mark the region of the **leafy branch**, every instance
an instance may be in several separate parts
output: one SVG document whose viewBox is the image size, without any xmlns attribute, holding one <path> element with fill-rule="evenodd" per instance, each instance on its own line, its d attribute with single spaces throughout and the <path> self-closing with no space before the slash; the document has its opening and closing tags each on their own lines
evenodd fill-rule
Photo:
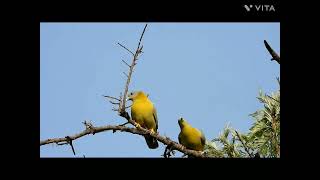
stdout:
<svg viewBox="0 0 320 180">
<path fill-rule="evenodd" d="M 260 102 L 264 104 L 264 108 L 257 111 L 250 115 L 254 118 L 255 121 L 247 134 L 240 134 L 238 131 L 226 126 L 223 131 L 218 138 L 214 138 L 211 142 L 207 143 L 206 149 L 205 151 L 208 155 L 216 157 L 242 158 L 247 157 L 253 158 L 260 157 L 280 157 L 280 79 L 276 78 L 279 85 L 279 90 L 275 92 L 271 93 L 271 95 L 263 94 L 260 90 L 258 98 Z M 280 57 L 270 46 L 265 40 L 264 42 L 265 46 L 273 58 L 271 59 L 277 61 L 280 65 Z M 221 146 L 217 146 L 216 142 L 220 145 Z"/>
</svg>

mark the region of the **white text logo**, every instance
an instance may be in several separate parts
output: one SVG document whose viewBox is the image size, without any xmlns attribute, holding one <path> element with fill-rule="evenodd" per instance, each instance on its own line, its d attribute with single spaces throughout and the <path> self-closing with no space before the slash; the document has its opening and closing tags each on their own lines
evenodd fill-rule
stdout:
<svg viewBox="0 0 320 180">
<path fill-rule="evenodd" d="M 254 10 L 260 12 L 271 12 L 271 11 L 275 12 L 275 7 L 272 5 L 244 5 L 244 7 L 246 10 L 246 11 L 250 12 L 248 11 L 252 11 Z"/>
</svg>

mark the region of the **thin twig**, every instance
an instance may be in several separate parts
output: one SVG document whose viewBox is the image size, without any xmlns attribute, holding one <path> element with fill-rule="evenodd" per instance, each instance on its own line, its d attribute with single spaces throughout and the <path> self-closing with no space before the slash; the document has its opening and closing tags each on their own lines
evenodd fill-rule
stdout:
<svg viewBox="0 0 320 180">
<path fill-rule="evenodd" d="M 73 144 L 72 145 L 72 141 L 69 136 L 66 136 L 67 141 L 69 145 L 70 145 L 74 155 L 76 155 Z"/>
<path fill-rule="evenodd" d="M 124 123 L 118 126 L 126 126 L 124 125 L 129 124 L 129 122 L 125 122 L 127 123 Z"/>
<path fill-rule="evenodd" d="M 118 126 L 126 126 L 124 125 L 129 124 L 131 123 L 128 122 L 124 123 Z M 117 132 L 115 131 L 117 130 L 113 130 L 113 133 Z"/>
<path fill-rule="evenodd" d="M 119 113 L 122 117 L 123 116 L 126 114 L 125 111 L 126 98 L 127 96 L 129 86 L 131 79 L 132 73 L 137 60 L 142 48 L 140 47 L 141 41 L 143 37 L 145 31 L 148 24 L 146 24 L 140 37 L 137 49 L 136 50 L 131 64 L 129 70 L 128 77 L 126 82 L 124 91 L 122 100 L 121 107 L 119 107 Z"/>
<path fill-rule="evenodd" d="M 131 107 L 132 105 L 133 104 L 130 105 L 125 107 L 126 109 Z"/>
<path fill-rule="evenodd" d="M 122 62 L 123 62 L 129 67 L 131 66 L 125 61 L 123 59 Z"/>
<path fill-rule="evenodd" d="M 145 32 L 146 28 L 148 24 L 146 24 L 143 31 L 139 41 L 138 48 L 136 49 L 139 49 L 142 38 Z"/>
<path fill-rule="evenodd" d="M 245 150 L 251 158 L 254 157 L 250 152 L 248 148 L 244 142 L 243 141 L 239 133 L 235 130 L 236 134 L 238 137 L 238 138 L 242 144 Z"/>
<path fill-rule="evenodd" d="M 104 94 L 104 98 L 105 97 L 119 101 L 121 101 L 121 100 L 115 97 L 109 96 L 105 96 Z"/>
<path fill-rule="evenodd" d="M 134 53 L 127 48 L 123 45 L 118 42 L 118 46 L 119 45 L 125 49 L 129 52 L 134 56 Z"/>
<path fill-rule="evenodd" d="M 129 77 L 124 71 L 123 73 L 128 79 Z"/>
<path fill-rule="evenodd" d="M 118 102 L 114 102 L 110 100 L 109 102 L 112 104 L 117 105 L 121 104 Z"/>
<path fill-rule="evenodd" d="M 266 47 L 270 54 L 271 54 L 272 58 L 271 60 L 276 60 L 280 65 L 280 57 L 271 47 L 265 39 L 264 41 L 265 47 Z"/>
</svg>

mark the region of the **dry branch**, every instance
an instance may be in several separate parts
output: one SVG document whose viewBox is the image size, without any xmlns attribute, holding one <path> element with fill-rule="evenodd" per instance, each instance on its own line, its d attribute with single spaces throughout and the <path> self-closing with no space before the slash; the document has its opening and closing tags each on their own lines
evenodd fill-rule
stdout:
<svg viewBox="0 0 320 180">
<path fill-rule="evenodd" d="M 69 136 L 67 136 L 63 138 L 54 138 L 41 141 L 40 142 L 40 146 L 43 145 L 54 143 L 68 144 L 68 143 L 87 135 L 99 133 L 101 132 L 113 130 L 114 131 L 127 132 L 132 134 L 143 135 L 149 134 L 150 135 L 155 138 L 162 143 L 170 147 L 170 150 L 177 150 L 187 155 L 202 158 L 206 157 L 205 156 L 202 152 L 186 149 L 185 147 L 178 143 L 158 134 L 152 133 L 148 130 L 144 128 L 140 127 L 136 128 L 132 128 L 122 125 L 113 126 L 113 125 L 102 126 L 96 127 L 91 124 L 85 122 L 83 123 L 87 126 L 85 130 L 79 133 Z M 135 124 L 135 122 L 130 119 L 127 123 L 134 124 Z"/>
<path fill-rule="evenodd" d="M 121 101 L 120 99 L 110 96 L 103 96 L 114 100 Z"/>
<path fill-rule="evenodd" d="M 131 79 L 133 71 L 139 56 L 142 52 L 143 47 L 141 44 L 142 39 L 147 26 L 146 24 L 140 37 L 139 41 L 138 46 L 134 54 L 127 48 L 123 44 L 117 43 L 132 54 L 133 54 L 132 64 L 130 65 L 124 61 L 123 62 L 129 66 L 129 74 L 124 73 L 127 77 L 127 79 L 124 90 L 123 95 L 121 92 L 119 98 L 114 97 L 110 96 L 103 96 L 113 100 L 119 101 L 117 102 L 109 101 L 111 104 L 120 106 L 117 108 L 113 108 L 114 111 L 118 111 L 119 116 L 123 117 L 128 121 L 125 123 L 120 125 L 114 126 L 110 125 L 97 127 L 94 126 L 90 123 L 84 122 L 86 129 L 80 133 L 62 138 L 56 138 L 40 141 L 40 146 L 45 144 L 56 143 L 68 144 L 72 145 L 72 141 L 73 141 L 86 135 L 98 133 L 111 130 L 114 132 L 118 131 L 131 133 L 133 134 L 144 135 L 148 134 L 167 146 L 166 151 L 169 149 L 169 154 L 173 150 L 177 150 L 187 155 L 194 157 L 201 157 L 199 158 L 207 157 L 201 152 L 187 149 L 182 145 L 174 141 L 170 140 L 170 138 L 162 136 L 157 133 L 152 133 L 148 130 L 144 128 L 136 126 L 137 124 L 133 121 L 126 110 L 130 106 L 126 106 L 126 102 L 129 86 Z M 127 124 L 131 124 L 137 127 L 135 128 L 131 128 L 124 126 Z"/>
<path fill-rule="evenodd" d="M 119 45 L 125 49 L 129 52 L 134 56 L 134 53 L 128 49 L 128 48 L 123 45 L 119 43 L 117 44 Z"/>
<path fill-rule="evenodd" d="M 40 141 L 40 146 L 42 145 L 54 143 L 68 142 L 69 140 L 73 141 L 86 135 L 99 133 L 102 132 L 112 130 L 125 132 L 129 132 L 133 134 L 137 134 L 144 135 L 146 134 L 142 132 L 135 128 L 131 128 L 124 126 L 118 125 L 120 126 L 115 126 L 109 125 L 105 126 L 95 127 L 91 125 L 92 126 L 88 127 L 83 131 L 74 135 L 62 138 L 56 138 Z M 70 138 L 68 139 L 67 137 L 68 137 Z"/>
<path fill-rule="evenodd" d="M 271 54 L 272 58 L 271 60 L 276 60 L 280 65 L 280 57 L 271 47 L 265 39 L 264 41 L 265 47 L 266 47 L 270 54 Z"/>
<path fill-rule="evenodd" d="M 136 64 L 136 62 L 138 59 L 139 54 L 142 52 L 142 45 L 140 48 L 141 41 L 142 39 L 147 26 L 147 24 L 146 24 L 140 37 L 137 49 L 136 50 L 134 56 L 133 54 L 133 59 L 131 65 L 129 67 L 129 72 L 127 76 L 127 80 L 125 86 L 123 95 L 121 105 L 120 103 L 119 110 L 119 115 L 123 117 L 127 117 L 127 113 L 125 112 L 126 106 L 125 107 L 127 95 L 129 86 L 131 79 L 132 74 L 134 69 L 134 67 Z"/>
</svg>

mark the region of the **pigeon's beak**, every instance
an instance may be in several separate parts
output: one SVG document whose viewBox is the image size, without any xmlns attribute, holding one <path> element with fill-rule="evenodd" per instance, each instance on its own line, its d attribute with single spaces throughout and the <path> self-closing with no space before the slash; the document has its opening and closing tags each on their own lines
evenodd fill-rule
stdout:
<svg viewBox="0 0 320 180">
<path fill-rule="evenodd" d="M 183 118 L 182 117 L 178 119 L 178 123 L 181 127 L 183 120 Z"/>
</svg>

